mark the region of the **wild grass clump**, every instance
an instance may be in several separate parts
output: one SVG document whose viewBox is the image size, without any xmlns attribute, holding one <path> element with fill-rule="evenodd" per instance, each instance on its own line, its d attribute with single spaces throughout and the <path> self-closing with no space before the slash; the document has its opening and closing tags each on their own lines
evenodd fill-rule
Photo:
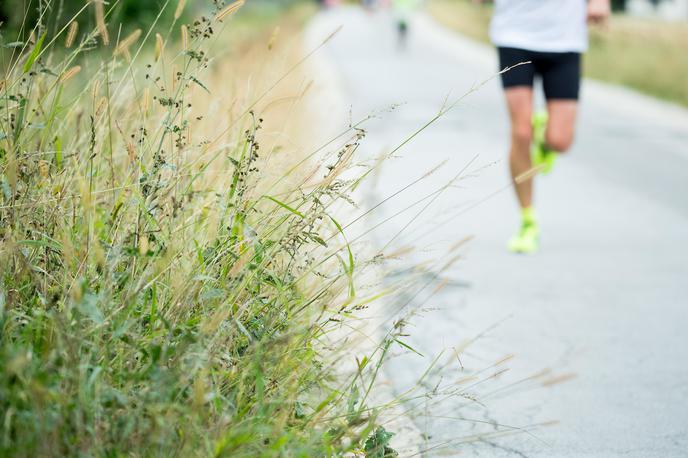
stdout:
<svg viewBox="0 0 688 458">
<path fill-rule="evenodd" d="M 0 456 L 329 456 L 358 450 L 376 457 L 389 453 L 385 431 L 376 429 L 376 416 L 365 404 L 377 366 L 375 353 L 359 361 L 349 377 L 341 377 L 337 352 L 323 344 L 330 334 L 362 306 L 352 280 L 358 263 L 331 208 L 355 184 L 340 177 L 361 137 L 356 131 L 320 168 L 304 159 L 280 170 L 278 180 L 266 180 L 274 151 L 261 149 L 262 119 L 248 107 L 237 115 L 225 106 L 225 116 L 205 119 L 208 108 L 196 100 L 213 100 L 204 78 L 213 62 L 206 49 L 237 9 L 219 1 L 205 17 L 184 25 L 177 23 L 121 37 L 106 23 L 109 5 L 97 1 L 75 16 L 56 22 L 59 28 L 50 31 L 40 19 L 25 42 L 3 36 L 0 88 Z"/>
</svg>

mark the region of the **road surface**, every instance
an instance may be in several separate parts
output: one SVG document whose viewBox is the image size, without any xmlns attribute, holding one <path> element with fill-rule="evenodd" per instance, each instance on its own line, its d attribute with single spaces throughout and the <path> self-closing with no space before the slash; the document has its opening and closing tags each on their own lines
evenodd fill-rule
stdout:
<svg viewBox="0 0 688 458">
<path fill-rule="evenodd" d="M 430 273 L 416 274 L 418 293 L 404 296 L 413 314 L 406 342 L 424 356 L 399 348 L 385 370 L 398 394 L 413 386 L 438 353 L 443 366 L 432 373 L 423 386 L 435 394 L 409 405 L 414 422 L 422 432 L 425 456 L 630 457 L 687 456 L 688 448 L 688 111 L 618 88 L 586 81 L 576 146 L 551 175 L 537 181 L 536 204 L 543 230 L 541 252 L 531 257 L 507 254 L 506 242 L 518 227 L 518 214 L 509 184 L 506 161 L 508 129 L 502 95 L 497 78 L 486 83 L 388 159 L 362 191 L 369 208 L 443 163 L 441 168 L 375 210 L 367 222 L 369 228 L 412 206 L 371 233 L 374 241 L 386 253 L 412 244 L 416 249 L 391 267 L 398 270 L 425 261 L 436 267 L 456 253 L 462 256 L 436 279 Z M 354 8 L 342 8 L 320 13 L 309 26 L 309 37 L 324 37 L 342 24 L 343 30 L 322 50 L 353 120 L 375 113 L 360 153 L 365 160 L 390 152 L 446 105 L 493 75 L 498 67 L 492 50 L 443 29 L 423 15 L 414 20 L 407 50 L 399 50 L 391 17 Z M 456 250 L 456 244 L 470 235 L 474 238 Z M 478 336 L 466 350 L 464 342 Z"/>
</svg>

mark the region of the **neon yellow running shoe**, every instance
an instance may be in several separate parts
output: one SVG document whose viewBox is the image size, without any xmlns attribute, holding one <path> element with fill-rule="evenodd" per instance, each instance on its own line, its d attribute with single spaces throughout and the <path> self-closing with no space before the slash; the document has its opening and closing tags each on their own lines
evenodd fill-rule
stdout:
<svg viewBox="0 0 688 458">
<path fill-rule="evenodd" d="M 545 144 L 545 134 L 548 120 L 548 116 L 546 112 L 542 111 L 535 114 L 532 121 L 533 129 L 533 140 L 531 148 L 531 160 L 534 167 L 540 167 L 540 172 L 543 174 L 547 174 L 551 172 L 554 166 L 557 154 L 554 150 L 547 148 Z"/>
<path fill-rule="evenodd" d="M 539 227 L 535 221 L 524 221 L 519 231 L 509 242 L 508 247 L 509 251 L 514 253 L 531 254 L 537 252 L 539 248 L 539 241 L 540 231 Z"/>
</svg>

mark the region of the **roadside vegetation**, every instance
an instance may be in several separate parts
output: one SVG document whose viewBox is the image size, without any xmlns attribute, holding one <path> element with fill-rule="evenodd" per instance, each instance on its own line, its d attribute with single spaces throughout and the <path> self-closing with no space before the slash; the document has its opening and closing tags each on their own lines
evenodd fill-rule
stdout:
<svg viewBox="0 0 688 458">
<path fill-rule="evenodd" d="M 359 313 L 385 293 L 367 297 L 357 288 L 356 277 L 367 261 L 354 252 L 333 208 L 350 203 L 349 194 L 360 178 L 342 178 L 364 133 L 352 127 L 314 150 L 295 150 L 294 134 L 283 140 L 309 84 L 283 89 L 279 84 L 294 76 L 301 61 L 284 42 L 311 12 L 307 5 L 291 9 L 286 20 L 240 12 L 243 2 L 220 2 L 190 18 L 182 0 L 151 16 L 149 28 L 108 22 L 120 4 L 91 1 L 69 14 L 62 8 L 39 10 L 35 23 L 25 22 L 12 31 L 1 27 L 0 138 L 0 456 L 327 456 L 355 453 L 373 457 L 394 456 L 388 445 L 391 435 L 380 427 L 371 394 L 380 365 L 396 337 L 394 330 L 366 354 L 353 361 L 354 340 L 346 331 Z"/>
<path fill-rule="evenodd" d="M 434 295 L 448 284 L 443 275 L 460 257 L 461 242 L 434 262 L 420 266 L 405 264 L 409 246 L 390 253 L 367 252 L 364 229 L 353 225 L 442 166 L 429 164 L 416 181 L 390 193 L 369 210 L 357 208 L 351 195 L 386 157 L 361 163 L 355 154 L 365 136 L 363 120 L 325 137 L 309 102 L 318 95 L 304 65 L 315 50 L 303 50 L 298 33 L 315 8 L 311 2 L 206 2 L 166 1 L 159 11 L 137 1 L 43 1 L 43 9 L 27 10 L 24 21 L 0 25 L 0 456 L 228 456 L 360 456 L 384 458 L 398 454 L 390 446 L 399 417 L 429 415 L 449 398 L 463 398 L 462 410 L 487 409 L 479 400 L 510 358 L 466 369 L 458 356 L 476 339 L 469 339 L 449 354 L 439 349 L 418 381 L 394 399 L 376 392 L 383 362 L 404 353 L 424 357 L 405 342 L 414 307 L 430 307 Z M 452 438 L 411 437 L 415 451 L 459 449 L 465 443 L 533 430 L 542 424 L 520 428 L 456 416 L 458 433 Z M 416 216 L 453 183 L 443 183 L 427 196 L 416 196 L 404 209 Z M 389 153 L 388 157 L 458 104 L 459 98 Z M 395 264 L 397 275 L 380 279 L 388 264 Z M 455 180 L 475 172 L 470 162 Z M 527 379 L 538 387 L 547 372 Z"/>
<path fill-rule="evenodd" d="M 688 58 L 688 23 L 667 23 L 656 20 L 628 17 L 621 14 L 615 14 L 606 29 L 591 29 L 590 48 L 585 58 L 584 68 L 585 76 L 603 81 L 626 86 L 647 94 L 672 102 L 688 106 Z M 428 11 L 441 23 L 479 41 L 489 43 L 488 30 L 492 6 L 476 4 L 468 0 L 431 0 Z"/>
</svg>

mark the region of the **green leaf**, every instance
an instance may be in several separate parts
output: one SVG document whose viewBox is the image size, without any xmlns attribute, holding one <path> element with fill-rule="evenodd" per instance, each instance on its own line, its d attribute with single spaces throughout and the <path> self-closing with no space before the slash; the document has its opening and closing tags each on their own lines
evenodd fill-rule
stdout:
<svg viewBox="0 0 688 458">
<path fill-rule="evenodd" d="M 57 136 L 55 139 L 55 163 L 58 171 L 61 171 L 62 169 L 63 158 L 62 143 L 61 139 Z"/>
<path fill-rule="evenodd" d="M 332 392 L 316 407 L 315 412 L 317 413 L 319 412 L 332 403 L 332 401 L 341 394 L 340 392 L 336 390 L 332 390 Z"/>
<path fill-rule="evenodd" d="M 214 288 L 210 288 L 202 293 L 200 296 L 201 302 L 207 302 L 223 298 L 227 296 L 227 292 L 225 290 Z"/>
<path fill-rule="evenodd" d="M 22 240 L 17 243 L 28 246 L 32 247 L 41 248 L 46 247 L 51 248 L 56 251 L 61 251 L 62 247 L 61 245 L 53 240 L 48 240 L 43 239 L 39 240 Z"/>
<path fill-rule="evenodd" d="M 398 339 L 394 339 L 397 343 L 411 351 L 417 354 L 422 357 L 424 357 L 425 356 L 407 344 L 402 341 Z"/>
<path fill-rule="evenodd" d="M 384 427 L 378 427 L 372 435 L 366 440 L 364 448 L 367 458 L 390 458 L 397 457 L 398 453 L 388 446 L 394 434 L 386 431 Z"/>
<path fill-rule="evenodd" d="M 2 189 L 4 197 L 7 201 L 11 200 L 12 195 L 12 191 L 7 180 L 1 180 L 0 182 L 0 186 Z"/>
<path fill-rule="evenodd" d="M 17 114 L 17 118 L 14 133 L 15 142 L 17 140 L 24 126 L 24 119 L 26 110 L 27 98 L 21 97 L 18 102 L 19 104 L 19 109 Z"/>
<path fill-rule="evenodd" d="M 360 361 L 357 360 L 358 370 L 360 372 L 366 367 L 370 360 L 369 360 L 367 356 L 364 356 L 362 360 Z"/>
<path fill-rule="evenodd" d="M 79 311 L 94 323 L 98 325 L 102 325 L 104 323 L 105 319 L 104 315 L 100 309 L 99 305 L 99 301 L 97 296 L 92 294 L 86 294 L 83 298 L 81 302 L 77 306 Z"/>
<path fill-rule="evenodd" d="M 353 277 L 355 266 L 354 256 L 347 238 L 344 232 L 343 228 L 332 216 L 328 214 L 328 218 L 333 222 L 344 239 L 346 243 L 346 247 L 348 252 L 348 259 L 349 265 L 344 267 L 348 277 L 349 277 L 349 297 L 351 298 L 355 297 L 355 289 Z"/>
<path fill-rule="evenodd" d="M 56 77 L 60 76 L 51 70 L 46 68 L 44 68 L 40 70 L 40 73 L 43 73 Z"/>
<path fill-rule="evenodd" d="M 360 397 L 360 393 L 358 387 L 354 384 L 351 389 L 350 395 L 347 404 L 347 415 L 350 421 L 355 417 L 357 412 L 356 405 L 358 404 Z"/>
<path fill-rule="evenodd" d="M 209 94 L 211 93 L 209 89 L 200 81 L 196 78 L 192 76 L 189 78 L 195 83 L 201 87 Z"/>
<path fill-rule="evenodd" d="M 311 236 L 313 240 L 324 247 L 327 247 L 327 243 L 320 237 L 316 235 L 313 235 Z"/>
<path fill-rule="evenodd" d="M 46 33 L 45 32 L 39 39 L 24 65 L 23 69 L 24 73 L 28 73 L 33 66 L 36 60 L 40 54 L 43 42 L 46 36 Z"/>
<path fill-rule="evenodd" d="M 294 209 L 288 205 L 270 196 L 264 196 L 275 203 L 281 207 L 300 217 L 301 218 L 305 218 L 305 216 L 301 213 Z"/>
</svg>

